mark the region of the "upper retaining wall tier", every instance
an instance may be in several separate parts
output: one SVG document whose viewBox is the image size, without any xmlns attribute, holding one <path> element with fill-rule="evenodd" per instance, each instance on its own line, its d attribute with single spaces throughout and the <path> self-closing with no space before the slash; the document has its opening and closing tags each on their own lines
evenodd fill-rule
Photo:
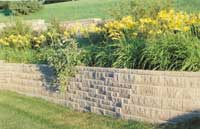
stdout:
<svg viewBox="0 0 200 129">
<path fill-rule="evenodd" d="M 71 21 L 64 21 L 60 23 L 61 26 L 67 29 L 68 29 L 78 24 L 79 24 L 85 27 L 89 26 L 91 24 L 97 24 L 95 25 L 102 24 L 104 21 L 102 19 L 96 18 L 92 18 L 94 19 L 86 19 Z M 46 31 L 49 25 L 49 23 L 46 23 L 45 20 L 39 19 L 35 20 L 25 20 L 24 23 L 29 26 L 32 30 L 39 32 L 44 31 Z M 7 23 L 0 23 L 0 31 L 3 31 L 6 27 L 13 26 L 14 22 L 9 22 Z"/>
<path fill-rule="evenodd" d="M 70 79 L 67 91 L 58 93 L 58 91 L 54 92 L 49 89 L 49 83 L 54 77 L 53 71 L 47 65 L 37 65 L 15 64 L 0 62 L 0 88 L 3 89 L 10 90 L 32 96 L 40 97 L 48 100 L 57 103 L 70 107 L 76 110 L 93 112 L 95 113 L 120 117 L 127 119 L 131 119 L 154 122 L 167 122 L 165 121 L 175 122 L 195 116 L 200 117 L 200 73 L 186 72 L 174 72 L 152 71 L 121 69 L 98 68 L 82 67 L 77 67 L 78 72 L 75 77 Z"/>
</svg>

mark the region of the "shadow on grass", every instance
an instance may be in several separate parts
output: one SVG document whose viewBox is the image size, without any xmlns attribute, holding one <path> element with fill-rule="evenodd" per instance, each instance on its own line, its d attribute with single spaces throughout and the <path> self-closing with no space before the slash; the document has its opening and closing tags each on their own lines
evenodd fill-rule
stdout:
<svg viewBox="0 0 200 129">
<path fill-rule="evenodd" d="M 175 117 L 169 120 L 168 121 L 167 123 L 159 125 L 158 129 L 200 129 L 200 110 L 196 110 L 189 113 L 186 113 L 186 114 Z"/>
<path fill-rule="evenodd" d="M 69 2 L 74 1 L 72 0 L 47 0 L 43 3 L 46 4 L 52 4 L 65 2 Z M 73 0 L 75 1 L 77 1 L 77 0 Z"/>
</svg>

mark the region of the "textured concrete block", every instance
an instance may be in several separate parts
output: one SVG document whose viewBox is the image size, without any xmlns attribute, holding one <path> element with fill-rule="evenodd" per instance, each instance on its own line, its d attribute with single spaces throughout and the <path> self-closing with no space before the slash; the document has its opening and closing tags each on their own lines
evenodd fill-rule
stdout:
<svg viewBox="0 0 200 129">
<path fill-rule="evenodd" d="M 163 111 L 164 110 L 168 110 L 181 111 L 183 110 L 183 100 L 181 99 L 175 99 L 163 98 L 161 101 Z"/>
<path fill-rule="evenodd" d="M 36 97 L 40 97 L 53 102 L 56 103 L 67 106 L 75 110 L 80 111 L 92 112 L 100 114 L 121 117 L 127 119 L 133 119 L 153 122 L 178 121 L 190 117 L 200 115 L 200 73 L 188 72 L 170 72 L 143 70 L 116 69 L 108 68 L 77 67 L 77 74 L 69 79 L 66 92 L 59 92 L 49 87 L 52 80 L 55 79 L 54 71 L 46 65 L 40 65 L 4 63 L 0 63 L 0 89 L 5 89 Z"/>
<path fill-rule="evenodd" d="M 153 107 L 157 108 L 161 108 L 162 103 L 161 102 L 161 98 L 157 97 L 143 96 L 136 95 L 132 95 L 131 98 L 131 103 L 137 105 L 141 106 L 150 107 L 155 108 Z"/>
<path fill-rule="evenodd" d="M 186 112 L 199 111 L 200 111 L 200 100 L 199 99 L 193 100 L 187 99 L 189 100 L 183 100 L 183 111 Z"/>
<path fill-rule="evenodd" d="M 185 81 L 185 78 L 181 76 L 173 77 L 175 76 L 165 76 L 164 86 L 177 87 L 185 87 L 185 83 L 184 85 Z"/>
<path fill-rule="evenodd" d="M 163 91 L 161 96 L 164 98 L 171 98 L 178 99 L 182 99 L 184 95 L 184 89 L 183 88 L 175 87 L 163 87 L 162 90 Z"/>
</svg>

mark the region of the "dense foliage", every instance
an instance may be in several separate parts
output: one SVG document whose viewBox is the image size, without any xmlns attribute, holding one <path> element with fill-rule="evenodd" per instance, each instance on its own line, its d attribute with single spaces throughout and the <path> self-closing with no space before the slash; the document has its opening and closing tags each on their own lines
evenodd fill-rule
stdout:
<svg viewBox="0 0 200 129">
<path fill-rule="evenodd" d="M 55 69 L 58 78 L 58 82 L 60 82 L 62 87 L 60 88 L 67 88 L 63 86 L 66 86 L 67 84 L 67 77 L 72 76 L 75 74 L 75 66 L 81 64 L 81 60 L 80 55 L 81 57 L 81 51 L 78 47 L 77 43 L 76 42 L 72 40 L 66 41 L 59 40 L 58 42 L 50 44 L 51 45 L 41 49 L 41 56 L 40 58 L 45 61 L 51 66 Z"/>
<path fill-rule="evenodd" d="M 144 50 L 142 55 L 143 57 L 141 61 L 141 64 L 142 68 L 146 69 L 165 70 L 174 70 L 195 71 L 199 71 L 200 69 L 200 41 L 197 37 L 186 34 L 181 33 L 173 34 L 169 34 L 163 35 L 153 39 L 150 39 Z"/>
<path fill-rule="evenodd" d="M 82 38 L 86 38 L 90 44 L 86 49 L 85 56 L 83 61 L 86 65 L 93 66 L 109 67 L 126 68 L 148 69 L 165 70 L 174 70 L 195 71 L 199 71 L 200 56 L 199 49 L 200 45 L 199 38 L 199 34 L 200 16 L 197 14 L 191 14 L 183 12 L 178 12 L 174 10 L 170 9 L 168 10 L 164 10 L 158 11 L 156 16 L 152 17 L 146 17 L 138 19 L 131 16 L 126 16 L 119 20 L 108 21 L 104 25 L 100 26 L 91 25 L 85 29 L 85 27 L 78 25 L 75 26 L 65 32 L 68 36 L 73 38 L 78 37 L 76 34 L 82 35 Z M 95 42 L 91 39 L 95 37 L 99 37 L 100 39 L 96 38 Z"/>
<path fill-rule="evenodd" d="M 23 15 L 27 15 L 31 13 L 33 13 L 39 10 L 43 7 L 41 2 L 40 2 L 37 0 L 23 1 L 23 0 L 21 1 L 13 1 L 8 3 L 7 8 L 7 13 L 9 13 L 11 15 L 16 15 L 14 16 Z"/>
</svg>

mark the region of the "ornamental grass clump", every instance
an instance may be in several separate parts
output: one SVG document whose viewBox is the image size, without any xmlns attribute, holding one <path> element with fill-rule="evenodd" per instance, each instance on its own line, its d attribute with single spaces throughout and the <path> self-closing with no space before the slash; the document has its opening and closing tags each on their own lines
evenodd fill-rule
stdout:
<svg viewBox="0 0 200 129">
<path fill-rule="evenodd" d="M 116 48 L 114 52 L 113 53 L 113 54 L 115 57 L 116 58 L 112 65 L 112 67 L 121 68 L 128 68 L 132 69 L 134 68 L 136 69 L 140 68 L 139 63 L 142 53 L 142 49 L 143 50 L 145 46 L 145 42 L 141 40 L 137 39 L 131 39 L 133 40 L 123 41 L 118 42 L 120 43 L 115 43 L 114 45 Z"/>
<path fill-rule="evenodd" d="M 175 34 L 171 33 L 166 34 L 153 39 L 149 39 L 144 50 L 142 54 L 141 62 L 140 63 L 143 69 L 165 70 L 174 70 L 193 71 L 199 71 L 200 69 L 200 40 L 196 37 L 193 36 L 189 34 L 179 33 Z"/>
</svg>

